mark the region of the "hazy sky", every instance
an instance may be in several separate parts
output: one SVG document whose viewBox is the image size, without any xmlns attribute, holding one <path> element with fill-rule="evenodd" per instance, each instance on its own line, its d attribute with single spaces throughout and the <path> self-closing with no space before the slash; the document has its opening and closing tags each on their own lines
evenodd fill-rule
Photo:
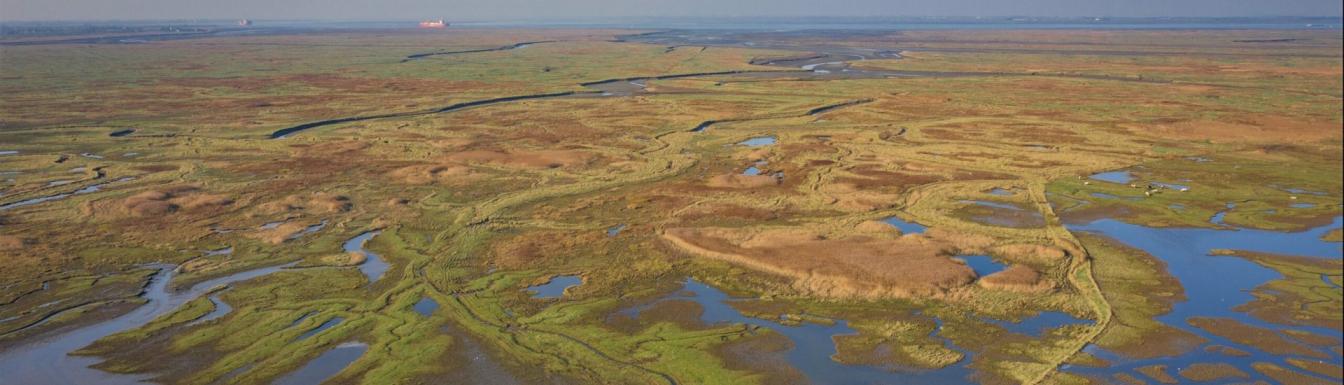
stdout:
<svg viewBox="0 0 1344 385">
<path fill-rule="evenodd" d="M 273 19 L 326 19 L 371 20 L 444 18 L 449 21 L 471 21 L 541 19 L 571 19 L 589 17 L 665 16 L 999 16 L 1012 15 L 1045 16 L 1341 16 L 1341 0 L 388 0 L 384 1 L 370 0 L 0 0 L 0 20 L 66 20 L 232 18 Z"/>
</svg>

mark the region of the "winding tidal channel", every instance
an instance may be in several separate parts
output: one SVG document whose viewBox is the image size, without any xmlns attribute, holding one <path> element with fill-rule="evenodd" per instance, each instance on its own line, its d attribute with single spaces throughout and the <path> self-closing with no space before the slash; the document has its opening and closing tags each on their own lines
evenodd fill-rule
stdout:
<svg viewBox="0 0 1344 385">
<path fill-rule="evenodd" d="M 173 312 L 187 302 L 200 297 L 217 287 L 256 278 L 280 271 L 294 264 L 293 263 L 250 270 L 198 283 L 186 289 L 172 291 L 170 284 L 175 275 L 175 267 L 171 265 L 154 265 L 158 270 L 140 296 L 147 302 L 128 313 L 109 320 L 87 325 L 29 342 L 0 353 L 0 382 L 9 385 L 91 384 L 130 385 L 139 384 L 153 376 L 144 374 L 136 375 L 116 374 L 90 368 L 101 361 L 96 357 L 69 355 L 73 352 L 107 336 L 139 327 L 163 315 Z"/>
</svg>

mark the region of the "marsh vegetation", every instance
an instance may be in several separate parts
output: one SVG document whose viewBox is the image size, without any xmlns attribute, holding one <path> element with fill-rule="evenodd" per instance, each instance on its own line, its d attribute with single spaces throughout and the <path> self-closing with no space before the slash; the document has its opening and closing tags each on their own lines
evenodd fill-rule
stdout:
<svg viewBox="0 0 1344 385">
<path fill-rule="evenodd" d="M 40 44 L 0 46 L 0 257 L 0 373 L 22 384 L 51 382 L 211 384 L 570 383 L 692 384 L 881 383 L 1084 384 L 1178 382 L 1338 383 L 1341 368 L 1341 177 L 1341 40 L 1336 31 L 1289 30 L 785 32 L 465 29 L 450 33 L 341 31 L 185 38 L 138 44 Z"/>
</svg>

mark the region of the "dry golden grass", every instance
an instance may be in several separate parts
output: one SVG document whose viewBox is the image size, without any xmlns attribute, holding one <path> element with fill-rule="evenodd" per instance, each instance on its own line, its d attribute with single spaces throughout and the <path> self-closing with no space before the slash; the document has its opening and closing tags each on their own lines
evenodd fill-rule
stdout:
<svg viewBox="0 0 1344 385">
<path fill-rule="evenodd" d="M 402 183 L 416 185 L 422 185 L 435 183 L 442 184 L 458 184 L 467 182 L 474 179 L 470 172 L 470 168 L 465 166 L 449 164 L 419 164 L 398 168 L 388 175 L 395 181 Z"/>
<path fill-rule="evenodd" d="M 126 198 L 120 204 L 121 211 L 131 216 L 138 217 L 160 217 L 181 211 L 188 212 L 222 207 L 232 204 L 233 200 L 221 194 L 210 194 L 190 185 L 176 188 L 144 191 Z"/>
<path fill-rule="evenodd" d="M 590 152 L 578 150 L 541 150 L 529 151 L 519 150 L 509 151 L 474 150 L 455 153 L 443 157 L 444 161 L 466 164 L 486 164 L 510 167 L 541 169 L 584 166 L 598 159 L 597 155 Z"/>
<path fill-rule="evenodd" d="M 732 174 L 716 175 L 708 179 L 705 183 L 706 186 L 714 188 L 741 189 L 750 189 L 780 185 L 780 180 L 770 175 L 754 175 Z"/>
<path fill-rule="evenodd" d="M 990 289 L 1004 290 L 1027 293 L 1036 293 L 1047 292 L 1054 288 L 1054 283 L 1043 277 L 1039 272 L 1032 268 L 1024 265 L 1012 265 L 1003 270 L 989 275 L 978 280 L 978 285 Z"/>
<path fill-rule="evenodd" d="M 982 251 L 992 240 L 983 237 L 931 230 L 925 235 L 894 238 L 863 235 L 841 235 L 834 238 L 823 232 L 800 228 L 752 230 L 716 228 L 672 228 L 664 231 L 663 238 L 671 244 L 694 255 L 720 260 L 756 270 L 792 278 L 795 289 L 819 296 L 837 298 L 889 298 L 936 297 L 952 289 L 968 285 L 976 278 L 970 268 L 950 258 L 948 253 Z"/>
</svg>

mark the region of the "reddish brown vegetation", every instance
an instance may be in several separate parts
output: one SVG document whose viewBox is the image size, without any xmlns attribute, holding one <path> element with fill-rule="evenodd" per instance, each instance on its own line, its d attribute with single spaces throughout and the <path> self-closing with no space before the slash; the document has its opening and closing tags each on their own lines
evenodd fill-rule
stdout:
<svg viewBox="0 0 1344 385">
<path fill-rule="evenodd" d="M 825 233 L 803 229 L 748 230 L 717 228 L 694 229 L 676 228 L 666 230 L 662 237 L 675 246 L 696 255 L 720 260 L 750 268 L 793 278 L 795 289 L 820 296 L 850 298 L 855 297 L 866 298 L 935 296 L 972 282 L 975 276 L 970 268 L 949 258 L 946 252 L 982 250 L 992 241 L 987 238 L 930 230 L 927 236 L 881 237 L 858 235 L 832 239 Z"/>
</svg>

